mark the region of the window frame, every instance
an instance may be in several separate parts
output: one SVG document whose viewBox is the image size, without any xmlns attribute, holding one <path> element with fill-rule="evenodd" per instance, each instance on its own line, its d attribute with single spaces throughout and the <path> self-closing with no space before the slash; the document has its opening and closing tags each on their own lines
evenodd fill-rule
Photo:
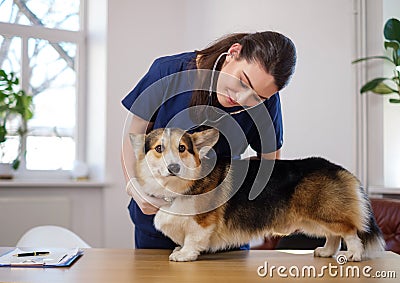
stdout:
<svg viewBox="0 0 400 283">
<path fill-rule="evenodd" d="M 21 71 L 20 80 L 22 89 L 28 89 L 29 84 L 29 80 L 28 76 L 29 72 L 28 41 L 31 38 L 46 40 L 53 43 L 64 42 L 70 42 L 77 45 L 76 64 L 76 106 L 76 122 L 74 131 L 75 151 L 76 160 L 86 161 L 85 155 L 86 149 L 86 138 L 85 131 L 87 118 L 85 114 L 86 104 L 85 94 L 86 86 L 86 16 L 86 0 L 80 0 L 80 10 L 79 14 L 80 20 L 80 29 L 76 31 L 72 31 L 47 27 L 0 22 L 0 34 L 9 37 L 17 37 L 21 38 Z M 57 169 L 55 170 L 28 170 L 26 167 L 26 161 L 25 156 L 23 156 L 20 167 L 14 174 L 22 179 L 41 179 L 45 178 L 60 179 L 70 178 L 70 170 Z M 26 144 L 26 136 L 23 142 L 24 147 Z"/>
</svg>

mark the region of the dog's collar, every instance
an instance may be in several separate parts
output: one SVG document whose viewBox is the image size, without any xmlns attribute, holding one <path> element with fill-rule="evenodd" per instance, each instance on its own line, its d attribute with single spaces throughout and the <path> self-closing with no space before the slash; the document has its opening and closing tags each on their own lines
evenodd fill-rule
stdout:
<svg viewBox="0 0 400 283">
<path fill-rule="evenodd" d="M 172 202 L 176 199 L 173 197 L 163 197 L 162 199 L 167 202 Z"/>
<path fill-rule="evenodd" d="M 165 197 L 160 197 L 150 194 L 148 195 L 151 197 L 158 198 L 170 203 L 174 201 L 176 198 L 177 197 L 167 197 L 163 196 Z"/>
</svg>

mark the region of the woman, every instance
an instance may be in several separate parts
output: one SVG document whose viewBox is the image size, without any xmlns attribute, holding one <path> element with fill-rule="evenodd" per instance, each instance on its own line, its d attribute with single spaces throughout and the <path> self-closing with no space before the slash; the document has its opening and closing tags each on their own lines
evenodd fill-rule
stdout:
<svg viewBox="0 0 400 283">
<path fill-rule="evenodd" d="M 268 31 L 258 33 L 243 33 L 227 35 L 203 50 L 159 58 L 153 63 L 148 72 L 130 93 L 122 100 L 122 104 L 133 113 L 128 133 L 146 133 L 153 129 L 167 127 L 179 127 L 193 131 L 200 130 L 203 125 L 217 127 L 222 134 L 214 149 L 217 156 L 229 156 L 233 158 L 240 158 L 240 154 L 250 145 L 260 158 L 279 158 L 283 134 L 280 100 L 278 91 L 287 85 L 294 71 L 296 60 L 296 50 L 291 40 L 277 32 Z M 154 229 L 153 218 L 159 207 L 165 204 L 165 200 L 140 195 L 140 186 L 136 183 L 134 170 L 135 158 L 128 137 L 124 137 L 122 160 L 128 193 L 132 198 L 129 208 L 131 218 L 135 225 L 135 248 L 159 248 L 172 249 L 177 245 Z M 193 85 L 193 80 L 201 83 Z M 192 75 L 197 76 L 194 80 Z"/>
</svg>

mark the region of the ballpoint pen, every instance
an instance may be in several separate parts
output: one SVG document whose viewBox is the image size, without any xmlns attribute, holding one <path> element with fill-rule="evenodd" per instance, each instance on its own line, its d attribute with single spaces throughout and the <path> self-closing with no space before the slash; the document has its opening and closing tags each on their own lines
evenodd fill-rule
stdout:
<svg viewBox="0 0 400 283">
<path fill-rule="evenodd" d="M 24 253 L 14 254 L 14 256 L 19 257 L 37 256 L 39 256 L 47 255 L 51 252 L 41 251 L 36 251 L 34 252 L 30 252 Z"/>
</svg>

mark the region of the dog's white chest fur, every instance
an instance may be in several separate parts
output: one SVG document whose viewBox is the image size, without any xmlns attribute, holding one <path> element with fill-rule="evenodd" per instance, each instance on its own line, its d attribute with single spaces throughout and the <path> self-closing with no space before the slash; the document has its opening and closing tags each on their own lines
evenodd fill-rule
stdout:
<svg viewBox="0 0 400 283">
<path fill-rule="evenodd" d="M 182 246 L 184 242 L 185 235 L 191 229 L 196 228 L 199 226 L 194 220 L 192 216 L 187 216 L 173 213 L 172 211 L 177 210 L 179 211 L 179 206 L 181 206 L 183 201 L 179 199 L 176 199 L 167 210 L 161 208 L 157 213 L 155 217 L 154 222 L 155 227 L 173 240 L 173 241 Z M 186 205 L 191 202 L 187 200 Z"/>
<path fill-rule="evenodd" d="M 189 222 L 193 220 L 186 216 L 179 216 L 175 215 L 162 211 L 158 211 L 155 217 L 154 222 L 156 229 L 162 231 L 164 234 L 169 236 L 175 242 L 180 245 L 183 245 L 185 233 L 185 227 L 187 227 Z"/>
</svg>

